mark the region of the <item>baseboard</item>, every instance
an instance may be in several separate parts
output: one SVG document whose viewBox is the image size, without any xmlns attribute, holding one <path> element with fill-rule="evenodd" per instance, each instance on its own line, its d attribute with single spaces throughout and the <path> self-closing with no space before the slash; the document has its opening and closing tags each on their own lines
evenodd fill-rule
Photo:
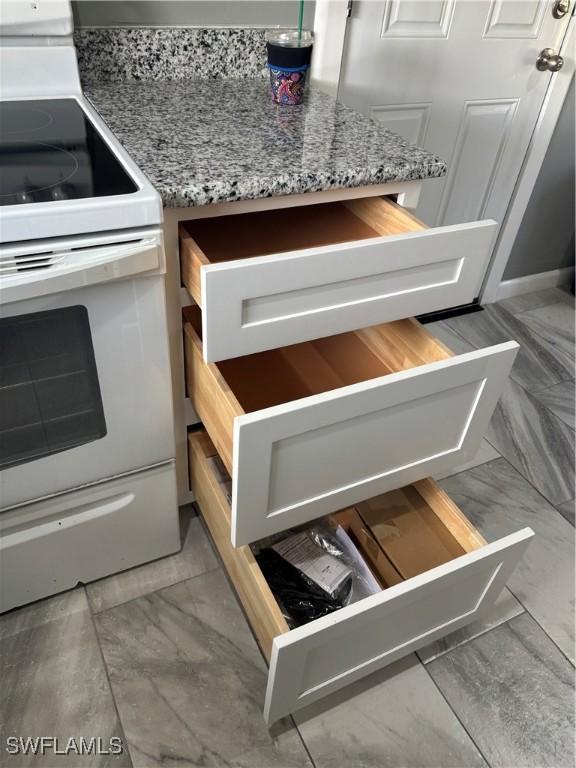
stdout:
<svg viewBox="0 0 576 768">
<path fill-rule="evenodd" d="M 574 277 L 574 267 L 563 268 L 504 281 L 500 283 L 495 301 L 509 298 L 531 292 L 553 287 L 565 285 L 570 285 Z"/>
</svg>

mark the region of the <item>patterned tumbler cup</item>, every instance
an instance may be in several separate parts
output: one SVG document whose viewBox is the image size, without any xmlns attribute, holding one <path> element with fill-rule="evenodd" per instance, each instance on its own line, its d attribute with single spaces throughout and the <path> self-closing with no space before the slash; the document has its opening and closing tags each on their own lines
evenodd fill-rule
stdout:
<svg viewBox="0 0 576 768">
<path fill-rule="evenodd" d="M 270 73 L 271 95 L 273 100 L 281 104 L 294 105 L 299 104 L 302 100 L 312 52 L 313 38 L 312 32 L 304 29 L 299 35 L 298 30 L 274 30 L 267 33 L 268 68 Z"/>
</svg>

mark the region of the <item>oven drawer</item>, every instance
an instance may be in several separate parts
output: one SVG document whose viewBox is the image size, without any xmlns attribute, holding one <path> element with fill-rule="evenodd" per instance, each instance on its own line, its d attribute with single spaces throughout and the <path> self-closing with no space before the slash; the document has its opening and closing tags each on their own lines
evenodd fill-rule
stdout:
<svg viewBox="0 0 576 768">
<path fill-rule="evenodd" d="M 413 318 L 208 365 L 202 359 L 201 318 L 198 306 L 184 309 L 186 372 L 189 397 L 233 479 L 232 516 L 232 541 L 237 547 L 439 472 L 473 458 L 494 409 L 519 346 L 513 341 L 455 357 Z"/>
<path fill-rule="evenodd" d="M 203 219 L 182 223 L 180 231 L 181 268 L 182 280 L 203 313 L 204 359 L 208 361 L 222 360 L 467 303 L 477 297 L 496 227 L 492 220 L 429 229 L 401 207 L 386 198 L 373 198 Z"/>
<path fill-rule="evenodd" d="M 479 614 L 490 609 L 524 551 L 533 532 L 527 528 L 490 544 L 486 543 L 457 507 L 431 479 L 421 480 L 413 487 L 418 496 L 458 545 L 460 554 L 441 565 L 383 589 L 378 593 L 307 624 L 290 630 L 249 546 L 236 549 L 230 543 L 231 509 L 211 459 L 217 454 L 207 434 L 201 431 L 189 435 L 190 474 L 200 508 L 270 668 L 264 711 L 265 720 L 270 723 L 315 701 L 478 618 Z M 383 508 L 386 504 L 386 496 L 376 500 Z"/>
<path fill-rule="evenodd" d="M 170 462 L 162 465 L 5 511 L 0 516 L 0 613 L 16 607 L 109 575 L 171 554 L 181 548 L 174 465 Z"/>
</svg>

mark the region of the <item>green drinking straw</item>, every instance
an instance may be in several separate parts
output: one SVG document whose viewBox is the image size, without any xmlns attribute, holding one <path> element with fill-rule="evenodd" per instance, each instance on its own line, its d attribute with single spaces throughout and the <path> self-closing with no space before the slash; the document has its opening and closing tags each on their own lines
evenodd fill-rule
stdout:
<svg viewBox="0 0 576 768">
<path fill-rule="evenodd" d="M 298 41 L 300 44 L 301 40 L 303 23 L 304 5 L 304 0 L 300 0 L 299 5 L 298 29 Z"/>
</svg>

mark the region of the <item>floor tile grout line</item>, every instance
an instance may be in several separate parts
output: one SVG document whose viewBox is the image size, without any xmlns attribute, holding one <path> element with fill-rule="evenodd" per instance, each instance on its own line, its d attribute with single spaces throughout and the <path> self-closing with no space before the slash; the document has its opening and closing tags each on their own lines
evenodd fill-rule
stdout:
<svg viewBox="0 0 576 768">
<path fill-rule="evenodd" d="M 523 607 L 525 612 L 529 614 L 538 626 L 551 641 L 554 645 L 573 667 L 576 667 L 576 663 L 568 657 L 566 653 L 548 633 L 546 630 L 523 602 L 520 596 L 515 593 L 510 584 L 506 584 L 508 589 Z M 545 501 L 560 518 L 565 519 L 557 509 L 554 504 L 546 498 L 540 490 L 518 470 L 511 463 L 505 456 L 500 456 L 506 463 L 523 478 L 526 483 Z M 497 626 L 501 626 L 511 620 L 510 619 Z M 492 461 L 497 461 L 500 459 L 495 459 Z M 570 524 L 568 521 L 566 521 L 569 526 Z"/>
<path fill-rule="evenodd" d="M 561 421 L 568 427 L 576 434 L 576 428 L 569 423 L 561 416 L 553 411 L 550 406 L 540 400 L 540 396 L 546 393 L 548 390 L 558 386 L 561 384 L 570 383 L 574 383 L 574 380 L 570 379 L 572 380 L 558 382 L 557 384 L 552 385 L 546 389 L 535 391 L 529 393 L 536 399 L 537 399 L 540 405 L 551 414 Z"/>
<path fill-rule="evenodd" d="M 535 390 L 531 393 L 535 396 L 542 394 L 554 388 L 564 384 L 576 384 L 576 380 L 573 376 L 572 378 L 564 380 L 540 389 Z"/>
<path fill-rule="evenodd" d="M 293 715 L 290 715 L 290 719 L 292 723 L 294 728 L 296 731 L 300 740 L 313 768 L 317 768 L 316 764 L 307 745 L 303 735 L 294 719 Z"/>
<path fill-rule="evenodd" d="M 212 572 L 215 570 L 220 570 L 224 576 L 231 590 L 233 596 L 237 605 L 240 609 L 258 651 L 264 660 L 269 673 L 269 667 L 268 662 L 261 648 L 252 625 L 240 600 L 231 578 L 217 549 L 213 547 L 216 559 L 218 563 L 217 567 L 204 573 Z M 311 764 L 312 768 L 317 768 L 316 764 L 312 756 L 303 736 L 291 713 L 289 718 L 296 733 Z M 211 535 L 200 512 L 199 513 L 200 519 L 205 533 L 209 538 L 210 543 L 212 547 Z"/>
<path fill-rule="evenodd" d="M 427 665 L 418 660 L 435 687 L 440 694 L 443 700 L 444 700 L 457 721 L 461 726 L 485 763 L 488 768 L 494 768 L 484 753 L 458 714 L 452 706 L 446 695 L 430 672 Z"/>
<path fill-rule="evenodd" d="M 533 329 L 526 323 L 521 320 L 521 315 L 534 310 L 528 310 L 527 312 L 519 313 L 514 315 L 504 308 L 501 308 L 506 312 L 519 321 L 528 331 L 529 335 L 534 336 L 536 341 L 544 348 L 546 348 L 551 344 L 539 332 Z M 564 379 L 562 375 L 561 378 L 554 384 L 549 386 L 555 386 L 564 382 L 574 380 L 574 375 Z M 544 309 L 555 305 L 556 304 L 562 304 L 565 302 L 558 301 L 535 308 L 533 309 Z M 526 392 L 531 393 L 531 390 L 524 386 L 512 375 L 513 370 L 510 375 Z M 560 332 L 558 328 L 554 328 L 554 332 Z"/>
<path fill-rule="evenodd" d="M 549 302 L 545 304 L 536 306 L 530 309 L 515 313 L 503 306 L 503 302 L 507 300 L 502 300 L 495 302 L 491 302 L 490 304 L 482 305 L 484 307 L 493 305 L 500 306 L 500 308 L 513 317 L 520 317 L 529 313 L 546 309 L 554 306 L 561 305 L 566 306 L 574 312 L 576 309 L 575 304 L 566 302 L 563 298 L 558 298 L 557 300 Z M 554 328 L 555 331 L 560 329 Z"/>
<path fill-rule="evenodd" d="M 534 485 L 530 479 L 526 477 L 524 473 L 512 464 L 508 458 L 500 452 L 498 448 L 492 444 L 485 435 L 484 437 L 491 447 L 499 453 L 500 458 L 504 460 L 512 469 L 518 473 L 531 488 L 553 509 L 556 514 L 565 519 L 557 509 L 555 504 L 551 500 L 547 498 L 541 490 Z M 524 609 L 533 619 L 540 628 L 572 666 L 576 666 L 574 663 L 558 645 L 554 639 L 550 636 L 546 630 L 533 615 L 517 594 L 513 590 L 509 585 L 508 588 Z M 522 385 L 521 383 L 515 382 L 528 396 L 536 396 Z M 455 329 L 451 328 L 453 332 L 467 343 L 471 343 Z M 552 414 L 557 420 L 562 421 L 558 416 Z M 572 499 L 567 499 L 560 503 L 565 503 Z M 477 466 L 485 466 L 488 462 L 484 462 L 484 464 Z M 497 461 L 497 458 L 490 461 Z M 424 667 L 427 665 L 423 663 Z M 474 467 L 470 469 L 476 469 Z M 501 624 L 497 626 L 503 626 Z M 569 525 L 570 523 L 566 521 Z"/>
<path fill-rule="evenodd" d="M 556 508 L 556 504 L 546 497 L 543 492 L 539 489 L 517 468 L 509 461 L 507 457 L 502 454 L 501 453 L 499 458 L 492 459 L 491 461 L 477 466 L 484 466 L 492 461 L 498 461 L 500 458 L 507 462 L 508 465 L 523 478 L 528 485 L 545 501 L 547 505 L 553 509 L 555 513 L 565 520 L 563 516 Z M 567 499 L 557 503 L 563 504 L 574 499 Z M 491 446 L 496 450 L 498 450 L 495 446 Z M 475 470 L 475 467 L 470 468 Z"/>
<path fill-rule="evenodd" d="M 524 613 L 530 613 L 517 596 L 513 594 L 509 587 L 506 585 L 505 589 L 507 588 L 519 603 L 522 609 L 520 612 L 510 617 L 503 620 L 497 624 L 487 627 L 481 631 L 457 644 L 440 652 L 437 656 L 426 661 L 422 660 L 416 651 L 419 659 L 424 666 L 426 666 L 434 661 L 443 657 L 452 651 L 462 647 L 490 632 L 500 627 L 504 624 L 516 617 L 520 616 Z"/>
<path fill-rule="evenodd" d="M 490 768 L 493 768 L 491 763 L 488 760 L 450 703 L 449 699 L 444 693 L 430 672 L 427 664 L 422 664 L 429 676 L 455 716 L 462 726 Z M 561 655 L 565 656 L 555 643 L 528 610 L 526 609 L 524 613 L 514 617 L 512 617 L 493 629 L 498 629 L 527 613 L 530 617 L 543 632 L 546 637 L 551 640 L 554 646 L 560 651 Z M 570 664 L 574 666 L 572 662 L 568 659 L 567 659 Z"/>
<path fill-rule="evenodd" d="M 553 507 L 558 514 L 560 514 L 556 508 L 556 505 L 550 500 L 532 483 L 530 479 L 525 476 L 524 472 L 515 467 L 488 438 L 489 437 L 484 436 L 489 445 L 517 472 L 518 472 L 531 487 L 535 489 L 538 494 L 544 498 L 549 505 Z M 458 337 L 464 342 L 476 348 L 466 337 L 451 325 L 446 323 L 447 327 Z M 515 383 L 520 387 L 528 397 L 534 397 L 534 394 L 520 383 L 513 379 Z M 564 424 L 566 424 L 560 418 L 547 409 L 553 416 Z M 560 302 L 549 302 L 551 303 L 541 306 L 551 306 Z M 571 500 L 567 499 L 558 503 L 565 503 Z M 518 316 L 510 312 L 508 313 L 514 317 Z M 563 382 L 562 381 L 550 386 L 555 386 Z M 572 381 L 575 379 L 571 378 L 566 381 Z M 495 304 L 499 304 L 499 302 L 495 302 Z M 546 407 L 542 404 L 541 404 L 544 408 Z M 570 429 L 570 425 L 567 425 Z"/>
<path fill-rule="evenodd" d="M 505 459 L 511 467 L 523 477 L 549 505 L 555 508 L 555 503 L 546 497 L 522 471 L 513 465 L 511 461 L 495 446 L 490 441 L 484 434 L 484 437 L 491 446 L 495 450 L 499 453 L 501 457 Z M 533 398 L 536 396 L 520 383 L 514 380 L 515 385 L 522 389 L 528 398 Z M 571 427 L 564 422 L 556 415 L 549 411 L 553 418 L 561 423 L 571 429 Z M 566 499 L 557 503 L 562 504 L 572 499 Z M 544 409 L 545 405 L 540 404 Z"/>
<path fill-rule="evenodd" d="M 139 599 L 144 598 L 175 586 L 184 582 L 198 577 L 214 571 L 220 569 L 222 565 L 218 564 L 217 565 L 192 576 L 186 577 L 157 588 L 152 589 L 144 593 L 99 610 L 93 610 L 90 603 L 90 599 L 87 595 L 90 611 L 93 616 L 97 616 L 121 606 L 126 605 Z"/>
<path fill-rule="evenodd" d="M 252 625 L 240 600 L 230 576 L 218 550 L 213 546 L 216 559 L 218 563 L 217 567 L 223 574 L 226 579 L 236 603 L 240 609 L 257 648 L 265 663 L 269 674 L 269 665 L 261 648 Z M 313 758 L 302 734 L 291 713 L 289 718 L 308 757 L 312 768 L 317 768 L 316 764 Z M 199 513 L 200 519 L 205 533 L 209 538 L 210 543 L 212 547 L 212 540 L 211 535 L 200 511 Z"/>
<path fill-rule="evenodd" d="M 446 324 L 447 328 L 465 343 L 470 346 L 475 350 L 478 349 L 472 342 L 467 339 L 457 330 L 446 320 Z"/>
<path fill-rule="evenodd" d="M 565 658 L 572 667 L 576 668 L 576 662 L 569 658 L 564 650 L 560 647 L 556 641 L 548 632 L 540 622 L 533 614 L 529 608 L 523 602 L 520 596 L 516 594 L 510 585 L 508 585 L 508 589 L 523 607 L 525 613 L 527 613 L 557 649 L 561 655 Z M 505 622 L 497 626 L 499 626 L 513 619 L 509 619 Z"/>
<path fill-rule="evenodd" d="M 101 644 L 100 638 L 96 624 L 94 614 L 89 610 L 88 612 L 95 636 L 98 649 L 114 708 L 120 729 L 124 745 L 132 768 L 136 768 L 133 761 L 129 743 L 116 699 L 108 668 Z M 85 587 L 83 587 L 88 603 L 88 598 Z"/>
<path fill-rule="evenodd" d="M 478 346 L 467 338 L 449 322 L 454 318 L 448 318 L 444 321 L 448 329 L 467 344 L 471 346 L 475 349 L 480 349 L 484 344 Z M 512 318 L 516 319 L 519 314 L 514 314 L 502 306 L 500 302 L 494 302 L 485 305 L 481 305 L 483 310 L 487 311 L 488 307 L 499 307 Z M 541 343 L 542 337 L 534 333 L 524 322 L 523 324 L 529 333 L 538 337 L 536 341 L 545 347 L 548 346 L 548 343 Z M 571 380 L 575 377 L 571 375 L 568 379 L 561 378 L 556 384 Z M 509 377 L 515 382 L 520 384 L 514 376 L 514 370 L 512 370 Z M 563 302 L 559 301 L 542 306 L 552 306 Z M 524 387 L 525 391 L 530 391 Z M 544 307 L 538 307 L 539 310 Z M 522 324 L 521 320 L 517 321 Z M 457 315 L 454 319 L 458 319 Z"/>
<path fill-rule="evenodd" d="M 548 308 L 553 306 L 560 305 L 567 306 L 573 309 L 566 301 L 559 297 L 556 301 L 552 301 L 545 304 L 537 306 L 532 308 L 515 314 L 514 316 L 518 316 L 532 312 Z M 499 301 L 495 303 L 500 303 Z"/>
</svg>

